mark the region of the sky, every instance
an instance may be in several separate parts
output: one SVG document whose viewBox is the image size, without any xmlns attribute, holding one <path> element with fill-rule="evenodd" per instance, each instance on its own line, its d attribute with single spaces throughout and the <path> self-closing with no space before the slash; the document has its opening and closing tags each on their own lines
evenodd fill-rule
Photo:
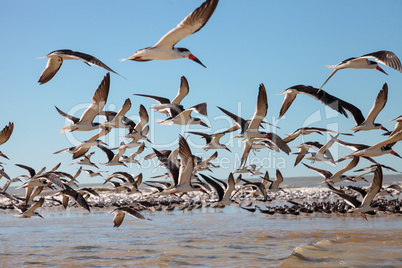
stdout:
<svg viewBox="0 0 402 268">
<path fill-rule="evenodd" d="M 52 80 L 40 86 L 37 82 L 47 63 L 47 59 L 38 59 L 57 49 L 70 49 L 95 56 L 121 75 L 111 74 L 111 86 L 105 110 L 119 110 L 127 97 L 132 101 L 132 107 L 127 116 L 137 122 L 140 103 L 146 107 L 150 118 L 150 140 L 143 154 L 138 157 L 142 165 L 110 167 L 99 165 L 101 170 L 112 172 L 124 170 L 134 174 L 142 172 L 145 179 L 166 172 L 163 168 L 154 169 L 158 162 L 141 159 L 153 149 L 176 149 L 179 134 L 188 137 L 187 130 L 211 133 L 222 131 L 233 125 L 232 121 L 217 108 L 217 105 L 247 119 L 253 117 L 259 86 L 262 82 L 267 89 L 268 109 L 266 120 L 277 125 L 279 129 L 267 128 L 283 137 L 300 127 L 313 126 L 345 132 L 355 126 L 353 119 L 338 114 L 308 96 L 299 95 L 282 120 L 277 120 L 283 97 L 280 93 L 291 86 L 302 84 L 319 88 L 331 72 L 325 65 L 334 65 L 346 59 L 381 50 L 390 50 L 402 58 L 402 31 L 402 1 L 277 1 L 257 0 L 251 1 L 221 0 L 209 22 L 198 32 L 180 41 L 176 46 L 188 48 L 207 68 L 186 59 L 147 62 L 119 61 L 139 49 L 154 45 L 164 34 L 173 28 L 187 15 L 202 4 L 202 0 L 142 1 L 70 1 L 68 8 L 63 1 L 25 1 L 0 1 L 0 30 L 1 38 L 0 85 L 2 93 L 0 100 L 0 129 L 12 121 L 16 125 L 10 140 L 0 146 L 0 150 L 11 159 L 0 159 L 6 163 L 5 170 L 12 178 L 27 173 L 14 164 L 23 164 L 39 170 L 43 167 L 49 169 L 61 162 L 60 170 L 74 174 L 79 167 L 68 153 L 52 154 L 58 150 L 76 145 L 92 136 L 96 132 L 84 132 L 71 134 L 59 133 L 61 128 L 68 123 L 57 113 L 55 106 L 78 117 L 89 104 L 92 96 L 106 74 L 106 70 L 77 61 L 66 61 Z M 373 70 L 341 70 L 322 88 L 329 93 L 358 106 L 366 116 L 384 83 L 389 85 L 388 102 L 376 120 L 392 131 L 395 123 L 386 121 L 401 116 L 402 74 L 386 66 L 381 66 L 389 75 Z M 181 76 L 186 76 L 191 91 L 182 102 L 185 108 L 207 101 L 208 117 L 193 113 L 210 126 L 160 126 L 154 121 L 166 117 L 149 109 L 156 101 L 132 94 L 148 94 L 174 99 L 179 88 Z M 285 177 L 318 176 L 300 164 L 293 168 L 296 149 L 289 155 L 266 150 L 250 154 L 249 163 L 260 165 L 273 176 L 277 167 Z M 212 173 L 203 172 L 224 179 L 238 167 L 243 145 L 239 140 L 226 135 L 220 140 L 233 151 L 218 150 L 218 158 L 213 162 L 221 167 Z M 381 129 L 356 133 L 353 137 L 339 136 L 345 141 L 372 145 L 384 139 Z M 203 139 L 190 135 L 188 141 L 193 153 L 207 158 L 215 152 L 200 149 L 204 144 Z M 306 141 L 326 142 L 330 137 L 326 135 L 311 134 L 297 139 L 288 144 L 292 147 Z M 105 140 L 110 147 L 117 146 L 121 141 L 130 142 L 122 137 L 126 130 L 111 131 Z M 398 169 L 401 165 L 402 159 L 385 154 L 375 160 Z M 91 160 L 97 164 L 107 162 L 106 155 L 98 148 L 92 148 L 96 152 Z M 326 163 L 314 163 L 314 166 L 334 172 L 347 164 L 343 162 L 336 166 Z M 335 158 L 351 153 L 349 149 L 336 145 L 330 149 Z M 78 180 L 83 183 L 102 182 L 100 178 L 91 179 L 81 175 Z M 402 147 L 400 142 L 393 147 L 401 155 Z M 370 165 L 368 161 L 360 161 L 358 168 Z M 136 149 L 129 149 L 126 154 L 134 153 Z"/>
</svg>

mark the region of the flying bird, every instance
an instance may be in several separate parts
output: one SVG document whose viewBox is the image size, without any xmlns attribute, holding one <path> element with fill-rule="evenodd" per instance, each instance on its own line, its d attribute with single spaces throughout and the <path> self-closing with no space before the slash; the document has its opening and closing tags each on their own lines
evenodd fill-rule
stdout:
<svg viewBox="0 0 402 268">
<path fill-rule="evenodd" d="M 184 38 L 200 30 L 208 21 L 212 15 L 218 3 L 218 0 L 208 0 L 182 20 L 177 26 L 166 34 L 153 46 L 138 50 L 131 56 L 122 60 L 146 61 L 155 60 L 170 60 L 183 58 L 187 58 L 198 63 L 204 67 L 207 67 L 202 62 L 191 53 L 187 48 L 175 47 L 176 43 L 177 43 Z"/>
<path fill-rule="evenodd" d="M 80 118 L 75 117 L 67 114 L 62 111 L 57 107 L 55 107 L 58 113 L 74 124 L 68 125 L 62 128 L 60 132 L 62 133 L 68 131 L 72 132 L 73 131 L 90 131 L 98 128 L 102 125 L 99 123 L 93 122 L 94 118 L 98 115 L 105 105 L 108 97 L 110 85 L 110 73 L 107 73 L 96 91 L 92 97 L 92 103 L 84 112 Z"/>
<path fill-rule="evenodd" d="M 118 228 L 122 223 L 126 214 L 136 218 L 141 219 L 152 220 L 147 218 L 146 218 L 134 208 L 128 207 L 129 206 L 125 206 L 123 207 L 119 207 L 108 213 L 112 214 L 116 214 L 115 215 L 113 219 L 114 224 L 113 228 L 114 227 Z"/>
<path fill-rule="evenodd" d="M 327 183 L 328 188 L 329 188 L 336 194 L 345 200 L 349 204 L 354 207 L 348 211 L 353 212 L 359 212 L 362 217 L 367 220 L 365 213 L 375 209 L 370 205 L 375 197 L 380 191 L 382 187 L 383 177 L 382 169 L 380 165 L 377 165 L 377 168 L 374 173 L 374 177 L 372 182 L 367 193 L 361 202 L 358 199 L 347 194 L 343 191 L 335 188 L 329 183 Z"/>
<path fill-rule="evenodd" d="M 181 82 L 179 90 L 175 98 L 171 102 L 168 98 L 150 95 L 142 94 L 135 94 L 133 95 L 145 97 L 153 99 L 160 104 L 149 107 L 157 112 L 163 113 L 170 117 L 174 117 L 180 113 L 185 110 L 181 104 L 180 104 L 184 97 L 188 96 L 189 90 L 189 85 L 187 80 L 183 75 L 181 78 Z M 196 109 L 194 111 L 198 113 L 206 116 L 207 114 L 206 103 L 202 103 L 204 104 L 195 106 Z"/>
<path fill-rule="evenodd" d="M 366 131 L 374 129 L 380 129 L 384 130 L 388 132 L 388 130 L 379 123 L 374 123 L 375 119 L 384 107 L 387 101 L 388 95 L 388 86 L 385 82 L 382 89 L 377 96 L 372 108 L 366 118 L 364 117 L 359 109 L 352 105 L 344 105 L 344 107 L 347 111 L 351 113 L 357 125 L 350 130 L 355 132 L 362 131 Z"/>
<path fill-rule="evenodd" d="M 388 74 L 377 64 L 380 63 L 396 70 L 402 73 L 401 63 L 398 57 L 392 52 L 383 50 L 384 51 L 379 51 L 371 53 L 358 57 L 353 57 L 345 60 L 336 65 L 331 65 L 325 66 L 330 69 L 334 69 L 330 75 L 323 84 L 320 88 L 321 89 L 334 74 L 339 70 L 348 68 L 359 69 L 375 69 L 384 73 L 384 74 Z"/>
<path fill-rule="evenodd" d="M 42 73 L 38 82 L 38 83 L 42 84 L 46 83 L 51 80 L 60 68 L 64 60 L 78 60 L 82 61 L 88 65 L 94 65 L 105 69 L 109 71 L 119 75 L 119 74 L 114 71 L 97 58 L 88 54 L 83 53 L 74 51 L 67 49 L 63 49 L 61 50 L 56 50 L 41 58 L 49 58 L 45 69 Z"/>
<path fill-rule="evenodd" d="M 5 126 L 1 132 L 0 133 L 0 145 L 5 143 L 10 137 L 13 131 L 14 127 L 14 123 L 10 122 L 9 123 L 9 124 Z M 5 158 L 8 159 L 10 159 L 7 156 L 0 151 L 0 156 Z"/>
</svg>

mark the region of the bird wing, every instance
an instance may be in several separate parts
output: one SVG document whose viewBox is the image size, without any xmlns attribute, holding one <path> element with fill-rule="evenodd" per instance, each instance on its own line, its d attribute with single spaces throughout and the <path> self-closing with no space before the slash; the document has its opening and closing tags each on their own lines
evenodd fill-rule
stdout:
<svg viewBox="0 0 402 268">
<path fill-rule="evenodd" d="M 120 122 L 123 118 L 124 115 L 130 110 L 131 106 L 131 100 L 128 98 L 127 98 L 124 103 L 120 110 L 118 111 L 116 115 L 113 119 L 112 121 Z"/>
<path fill-rule="evenodd" d="M 241 128 L 241 132 L 243 133 L 248 127 L 249 123 L 247 121 L 240 117 L 218 106 L 219 109 L 232 119 L 235 123 L 237 125 Z"/>
<path fill-rule="evenodd" d="M 123 207 L 120 209 L 129 215 L 132 216 L 136 218 L 142 219 L 146 219 L 142 214 L 135 210 L 129 207 Z"/>
<path fill-rule="evenodd" d="M 77 58 L 75 59 L 80 60 L 88 64 L 94 65 L 105 69 L 109 71 L 119 75 L 119 74 L 110 68 L 105 64 L 97 58 L 91 55 L 80 52 L 75 51 L 71 51 L 70 56 L 73 58 Z"/>
<path fill-rule="evenodd" d="M 328 150 L 333 144 L 336 140 L 339 135 L 338 133 L 335 137 L 331 135 L 330 134 L 331 138 L 324 146 L 323 146 L 318 150 L 317 154 L 325 155 L 323 154 L 328 151 Z M 333 162 L 333 159 L 332 160 Z"/>
<path fill-rule="evenodd" d="M 295 99 L 298 93 L 297 91 L 294 91 L 290 89 L 288 89 L 283 92 L 279 94 L 285 94 L 284 100 L 283 100 L 279 115 L 278 119 L 279 119 L 284 115 L 291 105 Z"/>
<path fill-rule="evenodd" d="M 313 167 L 308 165 L 304 163 L 302 163 L 303 165 L 312 170 L 317 172 L 318 173 L 326 179 L 330 178 L 332 175 L 333 174 L 329 171 L 324 170 Z"/>
<path fill-rule="evenodd" d="M 186 132 L 188 133 L 200 136 L 206 140 L 206 144 L 207 144 L 211 143 L 212 139 L 212 135 L 207 134 L 199 132 L 195 132 L 189 131 L 190 132 Z"/>
<path fill-rule="evenodd" d="M 21 168 L 26 169 L 29 173 L 31 177 L 34 177 L 36 174 L 35 170 L 32 168 L 28 166 L 20 164 L 14 164 L 17 166 Z"/>
<path fill-rule="evenodd" d="M 150 98 L 155 100 L 160 104 L 169 104 L 170 102 L 171 101 L 167 98 L 157 96 L 142 94 L 135 94 L 133 95 L 140 96 Z"/>
<path fill-rule="evenodd" d="M 81 119 L 67 114 L 62 111 L 57 107 L 55 106 L 56 109 L 60 115 L 64 117 L 68 120 L 74 124 L 78 123 L 80 120 Z"/>
<path fill-rule="evenodd" d="M 64 61 L 60 58 L 49 58 L 47 64 L 38 81 L 38 83 L 43 84 L 51 80 L 58 71 L 60 68 L 63 62 Z"/>
<path fill-rule="evenodd" d="M 141 104 L 140 106 L 139 113 L 139 121 L 134 128 L 135 131 L 140 132 L 141 132 L 144 126 L 148 124 L 149 118 L 146 108 Z"/>
<path fill-rule="evenodd" d="M 361 205 L 363 206 L 366 205 L 370 205 L 372 201 L 377 194 L 381 189 L 382 187 L 383 175 L 381 165 L 378 164 L 376 169 L 374 172 L 374 177 L 372 182 L 366 195 L 363 200 Z"/>
<path fill-rule="evenodd" d="M 124 219 L 125 215 L 125 212 L 119 209 L 118 208 L 115 212 L 114 210 L 115 215 L 113 219 L 114 224 L 113 228 L 114 227 L 118 228 L 122 223 Z"/>
<path fill-rule="evenodd" d="M 222 186 L 218 183 L 212 179 L 203 174 L 200 174 L 202 177 L 208 184 L 214 188 L 218 196 L 218 202 L 220 202 L 223 198 L 224 194 L 224 190 Z"/>
<path fill-rule="evenodd" d="M 351 162 L 342 169 L 333 174 L 332 178 L 333 177 L 335 177 L 339 176 L 355 167 L 359 162 L 360 157 L 356 157 L 354 156 Z"/>
<path fill-rule="evenodd" d="M 280 149 L 287 154 L 289 154 L 291 151 L 290 147 L 287 144 L 280 136 L 275 133 L 271 132 L 269 133 L 267 133 L 269 137 L 268 140 L 270 141 L 276 146 Z"/>
<path fill-rule="evenodd" d="M 9 121 L 9 125 L 6 125 L 0 133 L 0 145 L 6 142 L 10 137 L 13 131 L 14 125 L 14 123 L 10 122 Z"/>
<path fill-rule="evenodd" d="M 203 115 L 207 116 L 207 103 L 205 102 L 203 103 L 201 103 L 194 106 L 188 109 L 191 109 L 196 112 Z"/>
<path fill-rule="evenodd" d="M 104 151 L 107 156 L 109 161 L 112 161 L 115 155 L 111 150 L 102 145 L 98 145 L 99 148 Z"/>
<path fill-rule="evenodd" d="M 308 152 L 308 148 L 304 147 L 300 147 L 299 150 L 299 151 L 296 158 L 294 166 L 295 166 L 302 161 L 304 157 L 307 153 Z"/>
<path fill-rule="evenodd" d="M 250 151 L 253 143 L 253 142 L 249 140 L 244 143 L 244 145 L 241 159 L 240 166 L 241 166 L 246 162 Z"/>
<path fill-rule="evenodd" d="M 378 62 L 394 69 L 400 72 L 402 72 L 401 63 L 399 59 L 393 52 L 389 51 L 377 51 L 379 52 L 375 52 L 363 55 L 361 58 L 370 58 L 374 59 Z"/>
<path fill-rule="evenodd" d="M 257 102 L 256 109 L 252 119 L 251 120 L 249 124 L 248 129 L 253 129 L 258 130 L 259 127 L 262 121 L 266 116 L 268 107 L 267 95 L 266 90 L 264 84 L 260 84 L 259 88 L 259 92 Z"/>
<path fill-rule="evenodd" d="M 182 20 L 175 28 L 171 30 L 162 37 L 155 45 L 155 46 L 172 48 L 178 42 L 184 38 L 200 30 L 208 21 L 212 15 L 218 3 L 218 0 L 207 0 L 199 7 Z"/>
<path fill-rule="evenodd" d="M 388 87 L 386 82 L 383 86 L 382 90 L 378 94 L 373 106 L 370 111 L 364 122 L 369 122 L 373 123 L 378 115 L 384 107 L 387 101 L 388 93 Z"/>
<path fill-rule="evenodd" d="M 321 91 L 322 88 L 328 81 L 339 69 L 334 69 L 329 76 L 325 81 L 320 88 Z"/>
<path fill-rule="evenodd" d="M 65 185 L 65 187 L 66 189 L 61 191 L 61 193 L 69 196 L 73 198 L 77 203 L 79 205 L 84 208 L 90 212 L 90 208 L 84 197 L 79 193 L 70 187 L 71 186 Z"/>
<path fill-rule="evenodd" d="M 160 162 L 164 165 L 168 172 L 169 176 L 173 181 L 174 185 L 177 185 L 178 183 L 179 171 L 179 167 L 171 161 L 168 157 L 157 150 L 155 149 L 153 149 Z"/>
<path fill-rule="evenodd" d="M 270 185 L 270 188 L 273 188 L 278 189 L 280 184 L 283 182 L 283 178 L 282 174 L 278 168 L 276 171 L 275 181 Z"/>
<path fill-rule="evenodd" d="M 178 93 L 174 99 L 173 99 L 171 103 L 177 104 L 181 104 L 180 103 L 185 96 L 189 93 L 189 87 L 187 79 L 186 80 L 185 76 L 182 76 L 181 78 L 181 82 L 180 87 Z"/>
<path fill-rule="evenodd" d="M 194 168 L 194 162 L 192 153 L 188 144 L 186 140 L 183 136 L 179 135 L 179 153 L 181 161 L 180 163 L 180 167 L 178 181 L 178 185 L 182 185 L 185 184 L 190 183 L 192 175 Z"/>
<path fill-rule="evenodd" d="M 35 210 L 43 205 L 44 201 L 44 197 L 41 197 L 38 202 L 37 202 L 28 209 L 27 209 L 25 213 L 29 214 L 30 212 L 34 212 Z"/>
<path fill-rule="evenodd" d="M 372 146 L 371 148 L 376 147 L 380 147 L 380 148 L 386 145 L 393 144 L 401 140 L 402 140 L 402 130 L 398 132 L 391 136 L 387 139 Z"/>
<path fill-rule="evenodd" d="M 110 85 L 110 73 L 107 73 L 98 88 L 95 92 L 92 98 L 93 103 L 85 110 L 80 119 L 80 122 L 88 122 L 92 123 L 93 119 L 98 115 L 105 105 L 108 97 Z"/>
<path fill-rule="evenodd" d="M 349 204 L 354 207 L 357 208 L 361 206 L 361 202 L 355 197 L 349 195 L 344 192 L 343 190 L 337 189 L 333 186 L 330 183 L 326 182 L 328 188 L 336 194 L 342 198 Z"/>
</svg>

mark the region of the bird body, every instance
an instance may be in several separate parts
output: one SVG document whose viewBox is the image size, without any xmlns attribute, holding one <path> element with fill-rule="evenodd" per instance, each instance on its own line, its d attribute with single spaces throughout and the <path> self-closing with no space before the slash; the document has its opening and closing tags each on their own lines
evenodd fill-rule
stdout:
<svg viewBox="0 0 402 268">
<path fill-rule="evenodd" d="M 122 60 L 144 61 L 157 60 L 170 60 L 183 58 L 187 58 L 196 62 L 205 67 L 198 58 L 197 58 L 186 48 L 175 47 L 175 44 L 184 38 L 200 30 L 208 21 L 212 15 L 218 3 L 218 0 L 207 0 L 199 7 L 191 13 L 178 24 L 177 27 L 171 30 L 167 33 L 153 46 L 138 50 L 132 55 Z"/>
</svg>

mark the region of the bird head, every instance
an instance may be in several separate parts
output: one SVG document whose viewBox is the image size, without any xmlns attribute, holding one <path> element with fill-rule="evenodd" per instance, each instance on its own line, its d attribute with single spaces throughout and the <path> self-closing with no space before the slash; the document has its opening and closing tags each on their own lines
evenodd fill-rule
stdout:
<svg viewBox="0 0 402 268">
<path fill-rule="evenodd" d="M 377 65 L 376 67 L 376 71 L 377 70 L 387 75 L 388 75 L 381 67 Z"/>
</svg>

